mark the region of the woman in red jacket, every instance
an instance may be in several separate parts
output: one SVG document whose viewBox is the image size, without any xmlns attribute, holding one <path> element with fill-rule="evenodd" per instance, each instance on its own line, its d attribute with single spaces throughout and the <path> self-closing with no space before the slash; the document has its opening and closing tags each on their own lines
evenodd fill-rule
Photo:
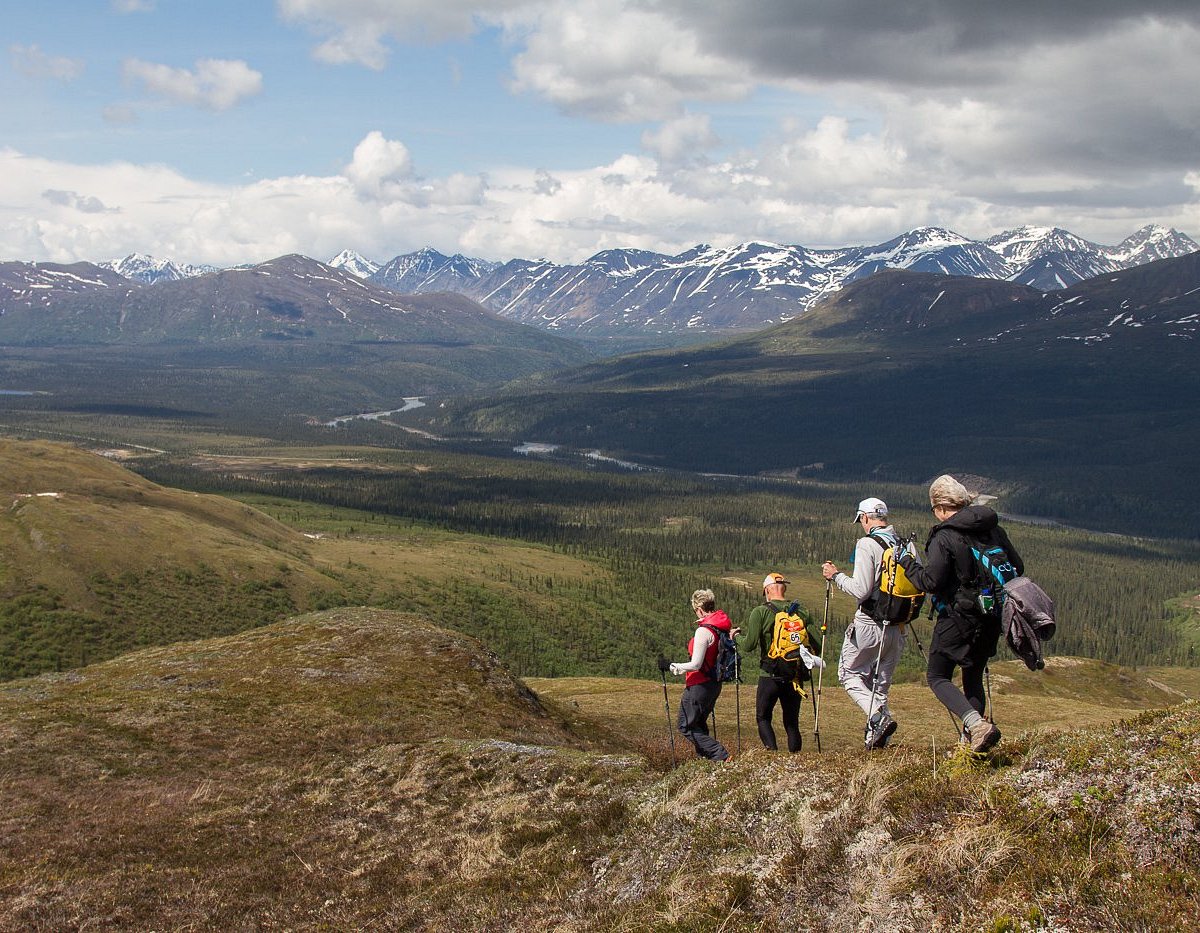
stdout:
<svg viewBox="0 0 1200 933">
<path fill-rule="evenodd" d="M 715 609 L 715 593 L 706 589 L 693 592 L 691 603 L 697 618 L 697 629 L 688 644 L 689 661 L 671 663 L 669 668 L 672 675 L 685 675 L 685 684 L 678 721 L 679 732 L 693 744 L 699 756 L 712 760 L 725 761 L 730 757 L 725 747 L 709 734 L 708 718 L 712 713 L 721 691 L 721 683 L 709 676 L 715 665 L 718 647 L 717 631 L 735 634 L 726 612 Z"/>
</svg>

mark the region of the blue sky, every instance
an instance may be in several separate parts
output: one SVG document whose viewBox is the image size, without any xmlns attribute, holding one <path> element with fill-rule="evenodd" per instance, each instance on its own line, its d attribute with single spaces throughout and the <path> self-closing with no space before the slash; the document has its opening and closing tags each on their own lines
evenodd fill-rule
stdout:
<svg viewBox="0 0 1200 933">
<path fill-rule="evenodd" d="M 675 253 L 701 242 L 724 245 L 755 239 L 819 246 L 880 242 L 911 227 L 934 224 L 979 238 L 1022 224 L 1059 225 L 1099 242 L 1113 243 L 1149 222 L 1200 235 L 1200 9 L 1183 1 L 1037 3 L 1015 0 L 999 12 L 949 0 L 915 0 L 901 8 L 860 0 L 760 0 L 752 5 L 690 3 L 685 0 L 439 0 L 278 0 L 271 2 L 132 0 L 33 3 L 4 4 L 6 46 L 0 73 L 0 259 L 107 260 L 136 250 L 183 261 L 233 264 L 295 251 L 325 259 L 347 247 L 380 261 L 425 246 L 492 259 L 542 256 L 568 262 L 620 245 Z"/>
</svg>

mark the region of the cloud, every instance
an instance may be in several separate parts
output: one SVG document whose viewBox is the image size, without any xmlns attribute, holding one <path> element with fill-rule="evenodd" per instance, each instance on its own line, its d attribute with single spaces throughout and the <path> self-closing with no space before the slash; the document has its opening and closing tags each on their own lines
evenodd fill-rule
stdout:
<svg viewBox="0 0 1200 933">
<path fill-rule="evenodd" d="M 1008 150 L 1007 126 L 1021 119 L 1019 100 L 1003 111 L 995 101 L 881 98 L 885 118 L 875 124 L 836 116 L 783 120 L 755 144 L 724 152 L 707 114 L 688 112 L 643 133 L 641 149 L 582 168 L 495 166 L 485 175 L 422 173 L 408 144 L 371 130 L 351 149 L 341 170 L 325 175 L 292 175 L 238 184 L 206 184 L 162 166 L 122 162 L 91 166 L 36 158 L 0 149 L 0 254 L 29 259 L 98 260 L 140 250 L 184 261 L 231 265 L 298 251 L 322 259 L 348 247 L 381 260 L 425 246 L 498 260 L 521 256 L 577 262 L 605 248 L 632 247 L 674 254 L 701 242 L 724 246 L 753 239 L 818 247 L 881 242 L 907 229 L 933 223 L 979 239 L 1024 223 L 1061 225 L 1095 242 L 1115 243 L 1147 222 L 1162 222 L 1194 235 L 1200 232 L 1200 166 L 1127 171 L 1111 161 L 1078 172 L 1071 163 Z"/>
<path fill-rule="evenodd" d="M 689 100 L 724 101 L 743 98 L 753 88 L 746 66 L 703 48 L 692 30 L 652 8 L 615 0 L 577 0 L 571 3 L 554 3 L 544 6 L 531 18 L 528 8 L 501 18 L 511 42 L 524 44 L 513 60 L 513 90 L 540 95 L 567 112 L 612 121 L 652 120 L 677 116 Z"/>
<path fill-rule="evenodd" d="M 111 0 L 111 8 L 118 13 L 127 14 L 141 12 L 152 12 L 156 7 L 156 0 Z"/>
<path fill-rule="evenodd" d="M 390 38 L 403 42 L 437 42 L 472 35 L 485 19 L 522 6 L 522 0 L 494 0 L 484 3 L 473 0 L 314 0 L 277 0 L 277 10 L 285 21 L 306 24 L 314 33 L 327 37 L 313 49 L 316 59 L 333 64 L 360 64 L 375 71 L 385 67 L 390 52 L 386 40 Z"/>
<path fill-rule="evenodd" d="M 412 177 L 412 167 L 410 155 L 403 143 L 386 139 L 380 131 L 371 131 L 354 149 L 352 160 L 344 172 L 361 196 L 380 199 L 399 193 L 404 182 Z"/>
<path fill-rule="evenodd" d="M 1145 23 L 1163 23 L 1193 31 L 1200 26 L 1200 8 L 1190 0 L 1064 0 L 1052 4 L 1039 0 L 1016 0 L 1002 5 L 965 4 L 955 0 L 915 0 L 902 4 L 880 4 L 874 0 L 766 0 L 747 5 L 695 4 L 685 0 L 661 0 L 655 5 L 665 15 L 693 30 L 713 53 L 752 63 L 759 77 L 934 86 L 986 86 L 1015 68 L 1013 57 L 1039 56 L 1124 33 Z"/>
<path fill-rule="evenodd" d="M 262 75 L 240 60 L 201 59 L 196 62 L 194 71 L 135 59 L 126 59 L 122 65 L 122 76 L 128 83 L 141 85 L 149 94 L 170 102 L 218 112 L 229 109 L 244 99 L 259 94 L 262 89 Z"/>
<path fill-rule="evenodd" d="M 53 189 L 48 189 L 42 192 L 42 198 L 52 204 L 71 208 L 80 212 L 93 214 L 109 212 L 113 209 L 108 208 L 97 198 L 89 196 L 84 196 L 72 191 Z"/>
<path fill-rule="evenodd" d="M 24 76 L 40 79 L 50 79 L 67 82 L 77 79 L 84 72 L 85 64 L 82 60 L 48 55 L 36 44 L 25 46 L 15 44 L 8 47 L 13 68 Z"/>
<path fill-rule="evenodd" d="M 642 146 L 657 157 L 662 162 L 674 165 L 700 160 L 706 152 L 720 145 L 720 139 L 712 130 L 710 116 L 703 114 L 687 114 L 661 124 L 658 128 L 645 131 L 642 136 Z"/>
</svg>

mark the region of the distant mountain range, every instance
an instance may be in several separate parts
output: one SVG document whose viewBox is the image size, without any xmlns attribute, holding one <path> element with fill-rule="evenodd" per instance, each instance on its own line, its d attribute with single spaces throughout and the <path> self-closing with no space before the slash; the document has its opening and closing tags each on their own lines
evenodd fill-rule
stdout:
<svg viewBox="0 0 1200 933">
<path fill-rule="evenodd" d="M 1007 281 L 1046 291 L 1065 288 L 1096 276 L 1132 268 L 1157 259 L 1179 257 L 1200 249 L 1200 244 L 1173 229 L 1149 225 L 1115 246 L 1099 246 L 1062 229 L 1026 226 L 977 242 L 941 228 L 918 228 L 879 245 L 827 250 L 753 242 L 727 248 L 699 246 L 675 256 L 628 249 L 605 250 L 580 264 L 562 265 L 543 260 L 514 259 L 501 266 L 457 255 L 450 258 L 430 249 L 395 258 L 365 277 L 403 294 L 450 290 L 466 295 L 504 316 L 541 327 L 582 336 L 643 332 L 665 334 L 753 330 L 795 318 L 815 303 L 849 283 L 888 268 Z M 345 252 L 330 264 L 358 270 L 368 270 L 375 264 Z"/>
<path fill-rule="evenodd" d="M 986 478 L 987 491 L 1004 491 L 1004 509 L 1133 533 L 1196 535 L 1191 512 L 1179 510 L 1194 485 L 1195 438 L 1199 431 L 1200 251 L 1089 279 L 1064 290 L 1044 293 L 1019 283 L 891 269 L 851 282 L 794 320 L 751 333 L 702 345 L 607 358 L 484 398 L 458 399 L 417 416 L 442 436 L 463 433 L 534 440 L 567 448 L 600 449 L 613 458 L 650 465 L 726 473 L 772 473 L 860 483 L 864 494 L 888 481 L 925 482 L 944 471 Z"/>
<path fill-rule="evenodd" d="M 405 397 L 466 391 L 584 362 L 593 355 L 578 342 L 501 317 L 459 294 L 402 295 L 306 257 L 291 254 L 262 264 L 149 285 L 136 283 L 94 265 L 53 268 L 12 262 L 0 268 L 0 385 L 52 394 L 56 404 L 91 411 L 171 411 L 189 417 L 228 417 L 277 423 L 281 417 L 322 419 L 347 413 L 396 408 Z"/>
<path fill-rule="evenodd" d="M 620 336 L 667 343 L 711 333 L 752 331 L 799 317 L 814 304 L 852 282 L 886 268 L 1005 281 L 1045 291 L 1060 290 L 1091 278 L 1198 251 L 1200 243 L 1173 229 L 1150 224 L 1113 247 L 1093 243 L 1060 228 L 1025 226 L 977 242 L 936 226 L 914 229 L 882 244 L 822 250 L 755 242 L 724 248 L 701 245 L 675 256 L 634 249 L 608 249 L 579 264 L 559 264 L 544 260 L 514 259 L 502 264 L 426 248 L 380 264 L 347 249 L 329 261 L 328 266 L 400 294 L 458 293 L 509 319 L 585 339 Z M 60 294 L 129 284 L 168 284 L 216 272 L 215 267 L 184 264 L 133 253 L 123 259 L 99 264 L 0 263 L 0 314 L 12 307 L 43 305 Z"/>
<path fill-rule="evenodd" d="M 217 266 L 205 265 L 178 264 L 170 259 L 162 260 L 143 254 L 135 253 L 118 260 L 99 263 L 102 268 L 109 269 L 128 279 L 147 284 L 177 281 L 212 272 L 219 271 Z"/>
</svg>

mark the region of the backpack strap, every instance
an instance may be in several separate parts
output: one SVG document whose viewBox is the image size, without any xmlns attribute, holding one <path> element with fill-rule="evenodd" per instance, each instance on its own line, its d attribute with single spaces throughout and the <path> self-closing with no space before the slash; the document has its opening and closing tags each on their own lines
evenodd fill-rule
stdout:
<svg viewBox="0 0 1200 933">
<path fill-rule="evenodd" d="M 867 533 L 867 537 L 880 546 L 884 552 L 890 547 L 897 547 L 902 541 L 898 535 L 895 535 L 896 541 L 888 540 L 886 533 L 880 528 L 873 528 Z"/>
<path fill-rule="evenodd" d="M 713 635 L 713 644 L 717 649 L 717 653 L 714 653 L 713 665 L 702 665 L 700 669 L 700 673 L 711 673 L 716 667 L 717 654 L 720 648 L 720 640 L 722 632 L 710 623 L 699 622 L 698 627 L 706 629 Z"/>
</svg>

